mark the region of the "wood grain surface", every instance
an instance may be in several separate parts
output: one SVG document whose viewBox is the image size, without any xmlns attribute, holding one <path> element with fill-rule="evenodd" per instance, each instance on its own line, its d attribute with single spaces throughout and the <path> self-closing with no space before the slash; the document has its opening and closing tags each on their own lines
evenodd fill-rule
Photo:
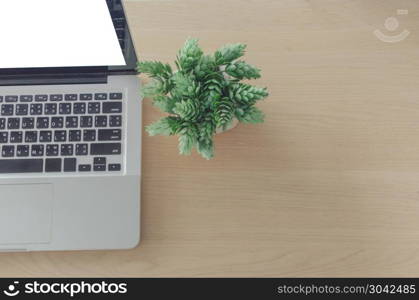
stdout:
<svg viewBox="0 0 419 300">
<path fill-rule="evenodd" d="M 0 276 L 94 276 L 197 277 L 332 276 L 419 276 L 419 1 L 373 0 L 163 0 L 158 1 L 126 1 L 127 11 L 140 58 L 173 61 L 177 50 L 188 36 L 198 37 L 206 51 L 212 51 L 227 42 L 243 42 L 248 44 L 247 60 L 263 69 L 263 78 L 256 83 L 269 88 L 272 95 L 259 106 L 267 113 L 266 123 L 254 126 L 241 125 L 233 130 L 216 137 L 216 159 L 207 161 L 194 154 L 189 157 L 178 156 L 176 137 L 143 137 L 142 242 L 138 248 L 130 251 L 25 253 L 0 253 Z M 397 43 L 383 43 L 372 32 L 377 29 L 392 37 L 406 29 L 411 33 L 406 39 Z M 143 113 L 145 123 L 149 123 L 163 115 L 146 100 Z M 390 15 L 398 19 L 399 27 L 393 31 L 385 29 L 384 22 Z M 397 15 L 397 9 L 408 9 L 408 15 Z"/>
</svg>

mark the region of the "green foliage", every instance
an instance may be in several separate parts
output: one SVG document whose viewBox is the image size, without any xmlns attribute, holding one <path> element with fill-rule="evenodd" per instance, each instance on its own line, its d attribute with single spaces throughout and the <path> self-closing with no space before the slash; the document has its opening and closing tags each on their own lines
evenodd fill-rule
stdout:
<svg viewBox="0 0 419 300">
<path fill-rule="evenodd" d="M 169 117 L 165 117 L 167 118 L 163 118 L 158 121 L 147 126 L 146 129 L 150 136 L 161 135 L 167 136 L 172 135 L 176 132 L 173 128 L 172 119 Z"/>
<path fill-rule="evenodd" d="M 197 145 L 197 150 L 200 155 L 201 153 L 201 156 L 208 160 L 212 159 L 214 156 L 214 147 L 212 139 L 208 139 L 204 140 L 198 140 Z"/>
<path fill-rule="evenodd" d="M 255 79 L 260 78 L 260 70 L 253 66 L 243 61 L 238 61 L 227 65 L 226 70 L 225 70 L 227 74 L 238 79 Z"/>
<path fill-rule="evenodd" d="M 164 64 L 160 62 L 156 61 L 146 61 L 144 62 L 138 62 L 137 67 L 139 72 L 144 73 L 148 75 L 153 78 L 160 79 L 166 79 L 170 78 L 172 74 L 172 70 L 170 65 L 168 64 Z"/>
<path fill-rule="evenodd" d="M 185 97 L 197 97 L 197 95 L 199 95 L 200 90 L 200 86 L 199 82 L 196 82 L 191 76 L 178 72 L 172 77 L 172 81 L 174 85 L 174 86 L 171 92 L 174 96 L 175 95 L 180 98 Z"/>
<path fill-rule="evenodd" d="M 200 79 L 204 79 L 208 76 L 219 73 L 218 70 L 218 66 L 216 65 L 214 57 L 211 55 L 205 55 L 200 58 L 200 59 L 195 68 L 194 71 L 195 76 Z"/>
<path fill-rule="evenodd" d="M 196 145 L 198 137 L 196 125 L 194 123 L 190 122 L 183 122 L 182 127 L 178 133 L 179 133 L 179 150 L 180 154 L 186 155 L 190 155 L 194 146 Z"/>
<path fill-rule="evenodd" d="M 215 103 L 217 103 L 221 98 L 223 94 L 223 90 L 225 86 L 225 79 L 223 75 L 218 73 L 214 73 L 207 76 L 207 77 L 203 83 L 202 96 L 202 102 L 203 100 L 205 106 L 207 107 L 214 108 Z"/>
<path fill-rule="evenodd" d="M 203 53 L 201 49 L 198 44 L 198 40 L 196 39 L 189 39 L 185 42 L 184 46 L 179 52 L 176 63 L 178 68 L 183 70 L 187 72 L 194 68 L 197 64 L 203 55 Z"/>
<path fill-rule="evenodd" d="M 266 88 L 261 88 L 252 86 L 247 84 L 240 83 L 232 85 L 230 92 L 230 97 L 236 101 L 238 103 L 245 105 L 252 105 L 256 103 L 256 101 L 260 100 L 268 96 L 268 93 Z"/>
<path fill-rule="evenodd" d="M 264 114 L 261 110 L 256 107 L 251 107 L 246 110 L 236 110 L 235 115 L 239 121 L 243 123 L 254 124 L 259 123 L 263 123 L 265 118 Z"/>
<path fill-rule="evenodd" d="M 215 52 L 215 63 L 220 66 L 228 64 L 241 57 L 245 54 L 246 45 L 242 44 L 229 44 L 224 46 Z"/>
<path fill-rule="evenodd" d="M 200 115 L 200 111 L 201 107 L 199 103 L 196 100 L 188 99 L 183 101 L 175 103 L 175 107 L 173 110 L 174 113 L 178 115 L 183 119 L 187 121 L 194 121 L 198 119 Z"/>
<path fill-rule="evenodd" d="M 154 96 L 153 103 L 153 105 L 165 112 L 171 114 L 175 113 L 174 112 L 174 108 L 177 102 L 170 97 L 169 96 L 161 95 L 162 94 Z"/>
<path fill-rule="evenodd" d="M 157 96 L 163 93 L 163 90 L 162 83 L 156 80 L 152 80 L 151 82 L 144 86 L 144 87 L 142 90 L 142 96 L 146 98 L 152 98 Z"/>
<path fill-rule="evenodd" d="M 234 102 L 230 99 L 226 97 L 221 99 L 215 103 L 215 118 L 216 126 L 220 128 L 226 129 L 231 122 L 233 117 L 234 111 Z"/>
<path fill-rule="evenodd" d="M 243 123 L 261 123 L 264 119 L 264 113 L 254 106 L 256 102 L 268 96 L 268 90 L 239 82 L 243 79 L 255 79 L 260 78 L 260 70 L 245 62 L 236 60 L 244 55 L 246 45 L 240 44 L 233 44 L 224 46 L 211 55 L 204 55 L 196 39 L 188 39 L 178 54 L 175 63 L 178 69 L 174 72 L 170 65 L 154 61 L 138 63 L 138 70 L 149 75 L 152 79 L 142 90 L 144 97 L 152 98 L 154 105 L 170 115 L 146 127 L 147 132 L 152 136 L 159 135 L 179 135 L 179 153 L 186 155 L 190 154 L 194 148 L 206 159 L 214 158 L 214 147 L 213 136 L 219 128 L 226 130 L 235 118 Z"/>
</svg>

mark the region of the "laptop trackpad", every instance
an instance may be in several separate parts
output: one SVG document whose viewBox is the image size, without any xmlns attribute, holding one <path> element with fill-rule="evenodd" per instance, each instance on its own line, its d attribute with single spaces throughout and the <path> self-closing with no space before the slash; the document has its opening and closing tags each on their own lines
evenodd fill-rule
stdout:
<svg viewBox="0 0 419 300">
<path fill-rule="evenodd" d="M 53 184 L 18 184 L 16 185 L 0 185 L 0 245 L 9 244 L 23 244 L 46 243 L 50 242 L 51 238 L 52 208 L 53 209 Z"/>
</svg>

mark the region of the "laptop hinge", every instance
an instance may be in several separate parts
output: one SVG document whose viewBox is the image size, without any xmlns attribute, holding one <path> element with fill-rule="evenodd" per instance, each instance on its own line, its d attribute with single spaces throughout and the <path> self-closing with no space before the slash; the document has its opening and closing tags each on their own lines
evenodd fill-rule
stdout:
<svg viewBox="0 0 419 300">
<path fill-rule="evenodd" d="M 90 73 L 60 73 L 38 74 L 0 74 L 0 86 L 9 86 L 32 85 L 56 85 L 79 84 L 105 84 L 109 81 L 107 80 L 108 74 L 105 72 L 94 72 Z"/>
</svg>

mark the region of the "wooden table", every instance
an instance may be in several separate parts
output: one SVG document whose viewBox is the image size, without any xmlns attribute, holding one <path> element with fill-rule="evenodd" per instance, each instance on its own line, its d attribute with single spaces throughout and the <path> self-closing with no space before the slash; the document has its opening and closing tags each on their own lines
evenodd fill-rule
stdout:
<svg viewBox="0 0 419 300">
<path fill-rule="evenodd" d="M 263 78 L 257 84 L 270 87 L 271 97 L 259 105 L 267 113 L 266 123 L 258 126 L 243 125 L 216 137 L 217 157 L 209 162 L 194 154 L 189 157 L 178 156 L 176 137 L 143 137 L 142 244 L 136 249 L 127 251 L 0 254 L 0 276 L 181 276 L 419 276 L 419 3 L 415 0 L 320 0 L 316 1 L 290 0 L 163 0 L 158 1 L 127 1 L 127 9 L 140 58 L 173 61 L 177 50 L 188 36 L 199 37 L 204 48 L 210 52 L 227 42 L 244 42 L 248 44 L 247 60 L 263 69 Z M 411 35 L 397 43 L 387 43 L 379 40 L 372 32 L 377 29 L 391 37 L 407 29 Z M 144 107 L 145 124 L 163 115 L 145 100 Z M 395 16 L 401 25 L 393 33 L 385 28 L 384 21 L 389 16 Z M 397 9 L 408 9 L 408 14 L 398 14 Z"/>
</svg>

